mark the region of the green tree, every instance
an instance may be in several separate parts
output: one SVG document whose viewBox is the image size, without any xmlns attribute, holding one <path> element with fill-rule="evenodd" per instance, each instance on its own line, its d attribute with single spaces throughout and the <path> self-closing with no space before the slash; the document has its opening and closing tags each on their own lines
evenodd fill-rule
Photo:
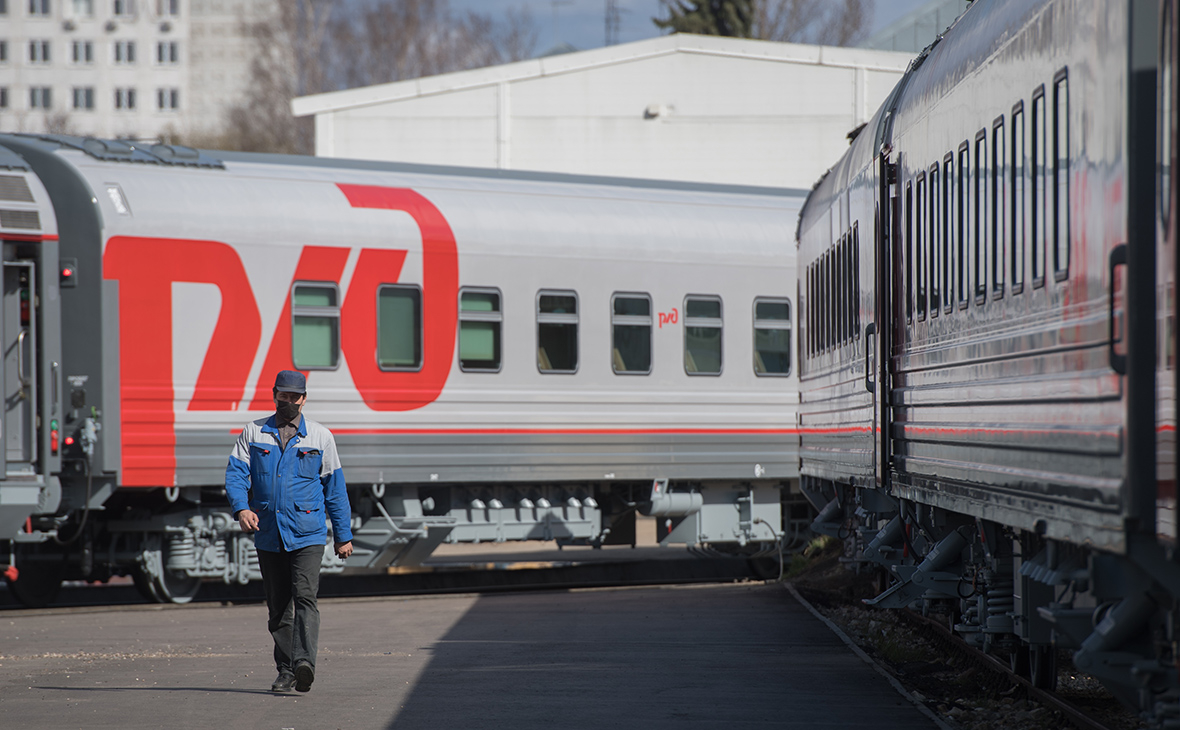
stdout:
<svg viewBox="0 0 1180 730">
<path fill-rule="evenodd" d="M 752 36 L 755 13 L 755 0 L 663 0 L 663 5 L 669 14 L 669 18 L 654 18 L 653 21 L 659 29 L 677 33 L 689 33 L 747 38 Z"/>
</svg>

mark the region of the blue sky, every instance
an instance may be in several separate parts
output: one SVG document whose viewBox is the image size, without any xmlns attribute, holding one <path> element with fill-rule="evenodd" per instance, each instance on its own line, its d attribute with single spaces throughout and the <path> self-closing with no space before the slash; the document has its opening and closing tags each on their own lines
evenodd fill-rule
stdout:
<svg viewBox="0 0 1180 730">
<path fill-rule="evenodd" d="M 511 8 L 527 7 L 530 11 L 538 28 L 538 52 L 551 48 L 559 41 L 567 42 L 582 50 L 604 46 L 606 0 L 450 0 L 452 9 L 458 11 L 473 10 L 496 17 Z M 660 0 L 617 0 L 620 11 L 619 42 L 629 42 L 659 36 L 659 31 L 650 19 L 662 15 Z M 873 30 L 882 27 L 911 11 L 925 4 L 930 0 L 874 0 Z"/>
</svg>

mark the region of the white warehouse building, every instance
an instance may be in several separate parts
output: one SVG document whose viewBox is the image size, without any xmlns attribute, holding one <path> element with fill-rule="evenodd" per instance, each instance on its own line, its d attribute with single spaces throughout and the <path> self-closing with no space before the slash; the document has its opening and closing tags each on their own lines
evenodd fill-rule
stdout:
<svg viewBox="0 0 1180 730">
<path fill-rule="evenodd" d="M 914 54 L 854 48 L 844 48 L 677 34 L 648 40 L 485 68 L 297 98 L 292 104 L 296 116 L 315 116 L 316 154 L 320 156 L 582 174 L 757 185 L 808 189 L 848 146 L 847 133 L 870 118 L 900 78 Z"/>
</svg>

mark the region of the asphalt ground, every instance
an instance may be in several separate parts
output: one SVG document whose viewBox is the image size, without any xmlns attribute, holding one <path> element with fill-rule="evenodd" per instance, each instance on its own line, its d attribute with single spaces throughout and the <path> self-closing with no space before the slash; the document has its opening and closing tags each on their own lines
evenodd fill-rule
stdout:
<svg viewBox="0 0 1180 730">
<path fill-rule="evenodd" d="M 279 695 L 268 692 L 274 677 L 264 606 L 252 603 L 13 610 L 0 614 L 0 728 L 241 728 L 315 730 L 338 728 L 477 728 L 521 730 L 531 728 L 856 728 L 922 730 L 936 726 L 780 584 L 751 583 L 424 596 L 322 599 L 319 667 L 311 693 Z"/>
</svg>

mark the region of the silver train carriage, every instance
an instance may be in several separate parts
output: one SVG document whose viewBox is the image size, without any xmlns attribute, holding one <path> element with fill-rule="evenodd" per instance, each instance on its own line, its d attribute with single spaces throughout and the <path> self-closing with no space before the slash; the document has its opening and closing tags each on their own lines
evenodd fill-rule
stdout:
<svg viewBox="0 0 1180 730">
<path fill-rule="evenodd" d="M 1055 649 L 1072 649 L 1074 665 L 1105 682 L 1121 698 L 1160 719 L 1180 717 L 1176 646 L 1180 567 L 1176 562 L 1175 409 L 1175 191 L 1170 180 L 1176 149 L 1176 0 L 979 0 L 917 58 L 890 97 L 807 199 L 799 223 L 801 488 L 821 513 L 813 528 L 847 539 L 865 565 L 887 569 L 892 584 L 869 603 L 895 608 L 940 602 L 957 614 L 956 629 L 967 641 L 1008 658 L 1042 687 L 1056 683 Z"/>
<path fill-rule="evenodd" d="M 259 578 L 251 537 L 240 532 L 221 493 L 228 452 L 243 424 L 272 412 L 271 385 L 278 369 L 296 368 L 308 374 L 308 413 L 336 435 L 352 500 L 356 551 L 345 565 L 325 550 L 327 571 L 378 571 L 420 563 L 441 543 L 543 540 L 597 545 L 635 542 L 635 511 L 656 516 L 661 540 L 747 555 L 775 547 L 788 527 L 806 527 L 809 517 L 783 521 L 784 499 L 797 479 L 797 375 L 792 364 L 794 272 L 791 234 L 804 192 L 210 152 L 91 139 L 0 135 L 0 222 L 5 278 L 2 319 L 6 468 L 0 475 L 0 541 L 17 573 L 7 587 L 29 605 L 49 601 L 63 581 L 131 574 L 145 595 L 160 601 L 187 601 L 205 579 L 242 583 Z"/>
</svg>

